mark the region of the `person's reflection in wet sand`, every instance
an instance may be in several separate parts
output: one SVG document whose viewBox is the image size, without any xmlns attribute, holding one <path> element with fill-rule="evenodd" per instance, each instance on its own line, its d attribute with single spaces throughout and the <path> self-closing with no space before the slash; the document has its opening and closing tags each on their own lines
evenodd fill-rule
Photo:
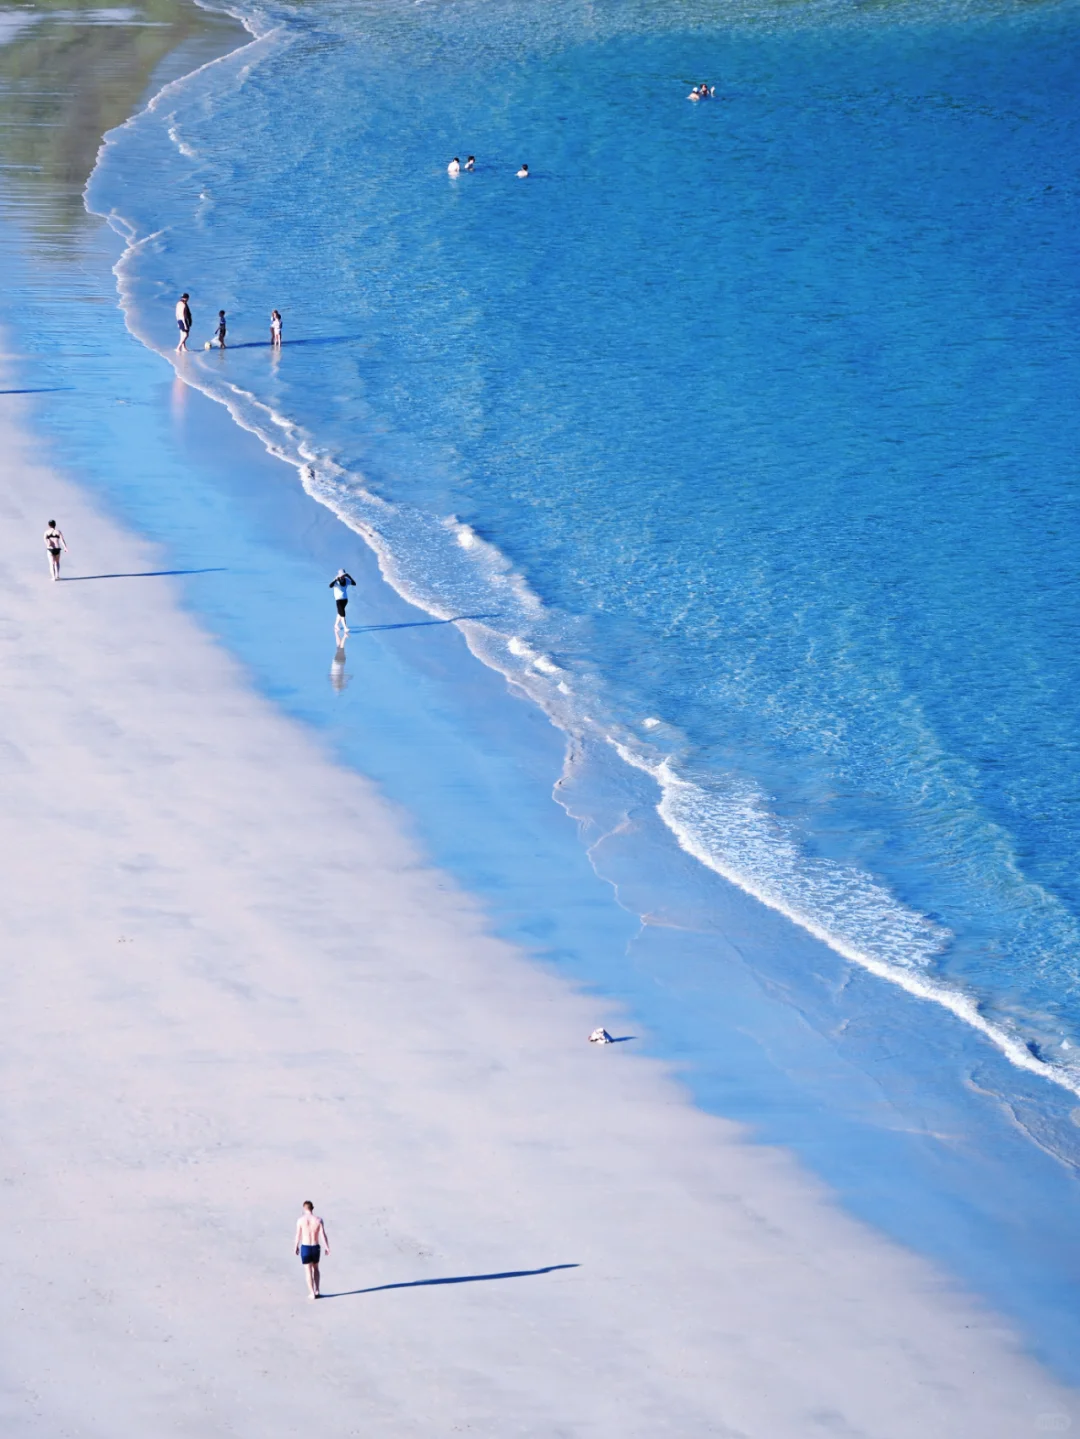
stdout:
<svg viewBox="0 0 1080 1439">
<path fill-rule="evenodd" d="M 340 637 L 331 665 L 330 674 L 330 681 L 332 686 L 337 693 L 343 692 L 352 677 L 345 672 L 346 654 L 344 637 Z"/>
</svg>

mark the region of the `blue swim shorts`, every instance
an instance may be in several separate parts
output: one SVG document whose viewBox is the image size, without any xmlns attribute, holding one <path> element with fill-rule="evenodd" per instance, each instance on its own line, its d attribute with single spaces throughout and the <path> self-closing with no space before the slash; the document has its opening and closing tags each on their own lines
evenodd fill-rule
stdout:
<svg viewBox="0 0 1080 1439">
<path fill-rule="evenodd" d="M 319 1264 L 321 1249 L 319 1245 L 307 1246 L 309 1245 L 301 1245 L 300 1250 L 300 1258 L 302 1264 Z"/>
</svg>

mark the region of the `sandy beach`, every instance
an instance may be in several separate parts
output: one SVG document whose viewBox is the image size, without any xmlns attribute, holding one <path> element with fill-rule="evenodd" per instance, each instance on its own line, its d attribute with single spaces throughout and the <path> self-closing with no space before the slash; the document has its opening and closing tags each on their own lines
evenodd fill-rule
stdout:
<svg viewBox="0 0 1080 1439">
<path fill-rule="evenodd" d="M 2 854 L 3 1174 L 11 1238 L 0 1371 L 0 1433 L 13 1439 L 259 1439 L 427 1436 L 791 1439 L 1000 1439 L 1069 1431 L 1079 1410 L 1067 1363 L 1021 1315 L 1063 1312 L 1044 1276 L 1067 1272 L 1068 1176 L 1040 1151 L 1042 1210 L 1019 1210 L 1023 1177 L 979 1209 L 968 1192 L 1007 1173 L 1028 1135 L 972 1037 L 945 1025 L 911 1070 L 882 1063 L 916 1028 L 901 1002 L 880 1025 L 835 955 L 736 892 L 721 928 L 691 935 L 683 970 L 662 943 L 680 924 L 659 911 L 618 847 L 630 829 L 659 821 L 637 793 L 571 850 L 567 814 L 549 802 L 563 737 L 468 655 L 460 633 L 392 592 L 360 539 L 216 406 L 123 332 L 108 267 L 117 254 L 82 198 L 100 137 L 165 83 L 243 42 L 236 24 L 171 0 L 151 0 L 144 12 L 57 9 L 41 34 L 19 16 L 0 30 L 3 104 L 0 253 L 19 273 L 12 292 L 52 304 L 47 332 L 19 333 L 25 315 L 0 313 L 0 497 Z M 331 669 L 333 611 L 322 569 L 340 554 L 360 578 L 347 664 Z M 324 1218 L 330 1239 L 319 1303 L 310 1302 L 292 1236 L 304 1199 Z M 665 983 L 669 1003 L 698 1009 L 706 1038 L 657 1041 L 642 994 Z M 861 1219 L 907 1203 L 894 1181 L 923 1165 L 938 1186 L 932 1204 L 888 1217 L 889 1235 Z M 821 1015 L 787 1001 L 785 968 L 752 965 L 771 950 L 819 979 Z M 1012 1144 L 986 1165 L 968 1123 L 985 1096 Z M 50 582 L 41 532 L 54 515 L 68 540 L 60 584 Z M 991 1240 L 1020 1232 L 1016 1307 L 1005 1316 L 985 1296 L 1008 1292 L 1012 1251 Z M 932 1097 L 927 1073 L 953 1074 L 966 1106 Z M 729 1062 L 696 1091 L 703 1042 Z M 805 1149 L 764 1143 L 774 1111 Z M 729 1028 L 714 1038 L 702 970 Z M 562 800 L 572 817 L 581 776 L 568 763 Z M 621 1042 L 589 1045 L 598 1024 Z M 850 1048 L 828 1048 L 850 1022 Z"/>
<path fill-rule="evenodd" d="M 100 516 L 71 484 L 37 465 L 9 407 L 3 427 L 5 865 L 5 1178 L 13 1257 L 4 1297 L 3 1432 L 14 1435 L 337 1435 L 476 1434 L 1011 1436 L 1061 1424 L 1072 1403 L 995 1316 L 953 1290 L 941 1274 L 845 1217 L 789 1156 L 749 1144 L 734 1126 L 693 1110 L 672 1074 L 623 1045 L 590 1047 L 597 1006 L 489 934 L 481 909 L 418 854 L 404 818 L 250 690 L 235 664 L 177 606 L 157 551 Z M 308 1302 L 291 1240 L 301 1201 L 313 1198 L 332 1245 L 320 1304 Z M 50 584 L 38 532 L 55 513 L 71 546 L 60 584 Z"/>
</svg>

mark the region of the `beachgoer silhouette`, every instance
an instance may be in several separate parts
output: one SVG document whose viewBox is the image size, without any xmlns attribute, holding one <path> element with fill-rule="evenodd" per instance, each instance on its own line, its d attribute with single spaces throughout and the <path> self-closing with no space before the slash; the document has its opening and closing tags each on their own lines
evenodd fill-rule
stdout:
<svg viewBox="0 0 1080 1439">
<path fill-rule="evenodd" d="M 44 541 L 49 557 L 51 576 L 55 582 L 59 577 L 61 549 L 67 550 L 66 542 L 61 532 L 57 527 L 55 520 L 50 519 L 44 537 Z"/>
<path fill-rule="evenodd" d="M 305 1267 L 310 1299 L 320 1298 L 320 1262 L 322 1250 L 329 1256 L 329 1244 L 323 1220 L 314 1214 L 313 1202 L 304 1200 L 302 1213 L 297 1223 L 295 1241 L 295 1252 Z"/>
<path fill-rule="evenodd" d="M 187 340 L 192 327 L 192 315 L 189 304 L 190 295 L 185 292 L 176 304 L 175 310 L 176 318 L 180 334 L 179 342 L 176 348 L 178 352 L 187 350 Z"/>
<path fill-rule="evenodd" d="M 342 568 L 328 586 L 333 590 L 336 603 L 337 615 L 335 622 L 335 632 L 348 633 L 346 622 L 346 610 L 348 602 L 348 587 L 356 585 L 356 581 Z"/>
</svg>

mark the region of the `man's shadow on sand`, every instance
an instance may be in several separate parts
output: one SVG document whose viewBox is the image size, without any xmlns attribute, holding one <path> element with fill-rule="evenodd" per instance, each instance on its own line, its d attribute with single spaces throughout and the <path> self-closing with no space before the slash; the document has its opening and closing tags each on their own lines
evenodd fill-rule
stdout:
<svg viewBox="0 0 1080 1439">
<path fill-rule="evenodd" d="M 545 1275 L 553 1272 L 581 1267 L 575 1263 L 548 1266 L 532 1270 L 502 1272 L 486 1274 L 478 1274 L 393 1283 L 354 1290 L 321 1294 L 322 1299 L 360 1295 L 392 1290 L 483 1282 Z"/>
</svg>

